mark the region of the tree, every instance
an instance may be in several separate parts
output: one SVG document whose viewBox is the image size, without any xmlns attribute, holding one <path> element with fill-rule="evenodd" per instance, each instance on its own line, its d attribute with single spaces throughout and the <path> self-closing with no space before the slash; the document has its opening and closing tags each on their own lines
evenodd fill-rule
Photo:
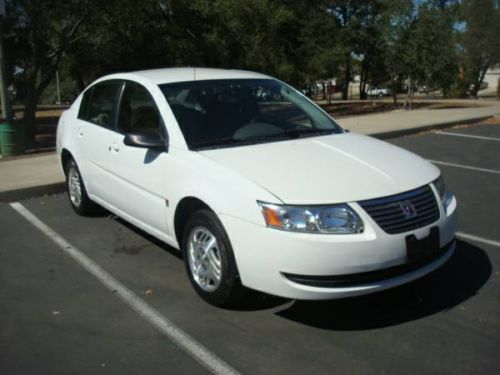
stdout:
<svg viewBox="0 0 500 375">
<path fill-rule="evenodd" d="M 378 41 L 378 47 L 381 52 L 387 74 L 391 83 L 391 91 L 393 98 L 394 104 L 397 105 L 397 97 L 398 89 L 402 83 L 408 76 L 412 65 L 408 63 L 414 59 L 412 55 L 413 50 L 408 47 L 412 45 L 411 40 L 411 30 L 414 20 L 415 15 L 412 3 L 401 0 L 388 1 L 385 10 L 382 14 L 379 26 L 380 32 L 380 37 Z"/>
<path fill-rule="evenodd" d="M 24 115 L 23 120 L 25 127 L 26 139 L 28 147 L 33 144 L 35 132 L 35 120 L 37 103 L 42 93 L 52 80 L 66 50 L 82 36 L 77 32 L 88 14 L 87 1 L 70 0 L 63 2 L 52 0 L 17 0 L 6 2 L 9 30 L 9 45 L 14 46 L 8 51 L 14 54 L 13 61 L 16 66 L 20 68 L 24 91 Z"/>
<path fill-rule="evenodd" d="M 418 69 L 418 74 L 416 78 L 420 84 L 424 84 L 428 87 L 440 87 L 444 96 L 447 96 L 458 75 L 458 63 L 459 57 L 457 52 L 454 28 L 457 14 L 457 3 L 453 1 L 440 0 L 442 1 L 431 1 L 423 3 L 419 6 L 417 19 L 415 25 L 413 39 Z"/>
<path fill-rule="evenodd" d="M 90 7 L 99 11 L 92 10 L 92 16 L 87 18 L 81 26 L 80 31 L 81 38 L 69 46 L 64 57 L 64 62 L 73 78 L 79 87 L 80 91 L 97 77 L 114 72 L 155 68 L 175 65 L 177 56 L 185 51 L 183 33 L 179 34 L 177 28 L 166 20 L 162 12 L 158 1 L 110 0 L 104 2 L 96 0 L 91 0 Z M 190 50 L 197 51 L 194 45 L 189 47 Z"/>
<path fill-rule="evenodd" d="M 365 12 L 365 7 L 369 5 L 370 1 L 356 0 L 343 0 L 339 1 L 327 1 L 326 7 L 328 12 L 333 18 L 338 30 L 338 45 L 339 55 L 342 56 L 340 72 L 341 73 L 337 80 L 340 84 L 343 100 L 348 99 L 348 95 L 349 85 L 353 76 L 353 58 L 356 41 L 356 33 L 360 26 L 361 14 Z"/>
<path fill-rule="evenodd" d="M 354 42 L 354 53 L 360 59 L 359 68 L 359 85 L 360 99 L 367 99 L 367 85 L 368 81 L 373 81 L 380 83 L 387 79 L 386 70 L 384 66 L 382 51 L 378 42 L 382 33 L 380 23 L 386 10 L 386 3 L 382 1 L 370 1 L 364 7 L 364 11 L 359 13 L 359 26 L 355 33 Z"/>
<path fill-rule="evenodd" d="M 463 64 L 465 71 L 465 81 L 470 87 L 470 95 L 476 97 L 483 81 L 487 70 L 500 62 L 500 5 L 498 1 L 492 0 L 464 0 L 462 4 L 462 12 L 465 23 L 465 30 L 462 37 L 463 45 Z"/>
</svg>

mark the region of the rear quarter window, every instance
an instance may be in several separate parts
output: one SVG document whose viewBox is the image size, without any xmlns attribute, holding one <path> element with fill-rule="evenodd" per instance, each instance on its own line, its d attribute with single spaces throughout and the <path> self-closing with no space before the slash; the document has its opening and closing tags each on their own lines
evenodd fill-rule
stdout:
<svg viewBox="0 0 500 375">
<path fill-rule="evenodd" d="M 86 90 L 84 94 L 80 103 L 80 106 L 78 114 L 78 118 L 83 120 L 87 120 L 88 122 L 88 110 L 90 106 L 90 102 L 92 95 L 93 89 L 94 87 L 89 88 L 91 89 Z"/>
</svg>

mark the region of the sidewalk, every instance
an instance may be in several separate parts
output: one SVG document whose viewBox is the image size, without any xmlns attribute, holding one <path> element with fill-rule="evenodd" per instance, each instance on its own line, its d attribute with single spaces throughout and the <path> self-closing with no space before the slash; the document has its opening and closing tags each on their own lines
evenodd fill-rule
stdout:
<svg viewBox="0 0 500 375">
<path fill-rule="evenodd" d="M 338 122 L 345 128 L 355 132 L 374 136 L 378 138 L 385 138 L 408 134 L 434 129 L 480 121 L 489 117 L 500 114 L 500 101 L 476 101 L 472 102 L 481 106 L 469 108 L 431 109 L 424 109 L 409 111 L 399 110 L 370 115 L 350 117 L 339 119 Z"/>
<path fill-rule="evenodd" d="M 20 157 L 8 160 L 0 160 L 0 202 L 7 202 L 37 196 L 48 194 L 52 194 L 64 191 L 64 176 L 60 167 L 56 153 L 51 153 L 38 156 L 32 156 Z"/>
<path fill-rule="evenodd" d="M 500 101 L 473 101 L 480 106 L 472 108 L 428 109 L 409 111 L 394 111 L 375 114 L 343 118 L 338 120 L 341 125 L 353 132 L 366 134 L 381 138 L 391 137 L 460 124 L 476 122 L 495 115 L 500 115 Z M 0 202 L 12 201 L 41 195 L 58 193 L 64 191 L 64 176 L 59 165 L 58 159 L 55 153 L 38 156 L 31 156 L 15 158 L 10 160 L 0 160 Z"/>
</svg>

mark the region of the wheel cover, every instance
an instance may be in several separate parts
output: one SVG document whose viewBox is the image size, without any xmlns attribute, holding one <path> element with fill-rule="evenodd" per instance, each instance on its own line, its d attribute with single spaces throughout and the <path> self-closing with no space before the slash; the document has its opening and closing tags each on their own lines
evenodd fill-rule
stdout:
<svg viewBox="0 0 500 375">
<path fill-rule="evenodd" d="M 216 290 L 220 284 L 221 278 L 221 260 L 219 247 L 216 237 L 205 227 L 199 226 L 192 229 L 189 235 L 187 245 L 188 249 L 188 262 L 194 280 L 201 289 L 207 292 L 212 292 Z"/>
<path fill-rule="evenodd" d="M 79 207 L 81 203 L 82 194 L 80 177 L 78 172 L 74 166 L 69 169 L 68 176 L 68 190 L 70 199 L 73 205 Z"/>
</svg>

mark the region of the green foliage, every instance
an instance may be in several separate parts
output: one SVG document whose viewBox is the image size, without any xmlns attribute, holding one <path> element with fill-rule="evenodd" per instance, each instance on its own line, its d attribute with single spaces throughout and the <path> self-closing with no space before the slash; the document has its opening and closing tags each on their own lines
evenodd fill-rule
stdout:
<svg viewBox="0 0 500 375">
<path fill-rule="evenodd" d="M 458 73 L 458 56 L 456 49 L 453 27 L 455 8 L 441 7 L 431 4 L 421 4 L 415 24 L 414 36 L 415 62 L 416 79 L 428 86 L 433 85 L 439 86 L 445 96 L 449 93 L 450 89 L 454 82 Z"/>
<path fill-rule="evenodd" d="M 354 76 L 359 76 L 362 96 L 369 84 L 389 83 L 395 88 L 406 85 L 410 77 L 412 83 L 440 89 L 444 95 L 466 94 L 470 87 L 478 87 L 486 69 L 499 61 L 499 8 L 497 0 L 427 0 L 420 1 L 398 0 L 295 0 L 191 0 L 70 0 L 63 2 L 56 0 L 7 0 L 6 44 L 9 70 L 19 67 L 22 71 L 16 84 L 21 96 L 39 101 L 41 94 L 49 87 L 43 100 L 53 101 L 53 81 L 56 68 L 73 82 L 64 84 L 68 96 L 75 95 L 96 77 L 112 72 L 173 66 L 200 66 L 248 69 L 268 73 L 302 88 L 312 85 L 318 81 L 336 78 L 346 96 L 348 84 Z"/>
<path fill-rule="evenodd" d="M 67 72 L 63 70 L 64 71 L 59 71 L 59 87 L 61 100 L 61 104 L 70 103 L 75 99 L 76 95 L 79 91 L 76 82 L 69 76 Z M 58 103 L 57 85 L 55 77 L 49 84 L 40 97 L 39 104 L 48 104 L 53 105 Z"/>
<path fill-rule="evenodd" d="M 495 0 L 464 0 L 462 7 L 462 15 L 466 25 L 465 31 L 461 37 L 462 41 L 463 64 L 465 71 L 464 80 L 470 87 L 471 95 L 476 96 L 487 70 L 493 67 L 500 62 L 500 4 Z"/>
<path fill-rule="evenodd" d="M 28 149 L 34 141 L 36 107 L 42 94 L 50 83 L 68 47 L 80 39 L 79 29 L 88 16 L 88 1 L 68 0 L 63 2 L 55 0 L 6 0 L 6 7 L 7 18 L 5 22 L 6 26 L 6 43 L 8 50 L 9 62 L 11 73 L 15 66 L 19 71 L 17 89 L 25 107 L 23 121 L 25 126 L 26 144 Z"/>
</svg>

